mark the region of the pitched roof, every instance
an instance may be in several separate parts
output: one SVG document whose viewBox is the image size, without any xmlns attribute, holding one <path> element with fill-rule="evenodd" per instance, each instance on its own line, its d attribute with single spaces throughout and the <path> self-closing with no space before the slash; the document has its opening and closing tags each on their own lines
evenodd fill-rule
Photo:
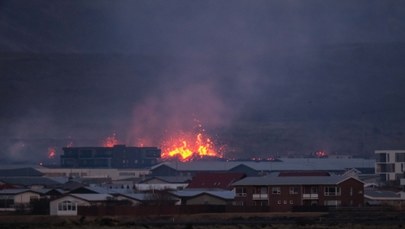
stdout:
<svg viewBox="0 0 405 229">
<path fill-rule="evenodd" d="M 49 187 L 54 186 L 60 185 L 61 184 L 51 179 L 44 177 L 0 177 L 0 181 L 7 184 L 18 185 L 23 186 L 42 185 Z"/>
<path fill-rule="evenodd" d="M 150 194 L 146 193 L 120 193 L 118 194 L 114 194 L 116 195 L 123 196 L 127 198 L 141 201 L 146 200 L 148 199 L 148 195 Z"/>
<path fill-rule="evenodd" d="M 235 195 L 236 194 L 232 191 L 226 190 L 203 190 L 184 189 L 186 190 L 172 191 L 171 193 L 176 196 L 182 198 L 189 198 L 201 195 L 206 194 L 224 199 L 229 199 L 227 200 L 234 199 Z"/>
<path fill-rule="evenodd" d="M 111 198 L 113 198 L 113 196 L 108 194 L 102 194 L 97 193 L 93 194 L 68 194 L 71 196 L 79 198 L 83 200 L 85 200 L 90 202 L 95 201 L 105 201 Z"/>
<path fill-rule="evenodd" d="M 144 180 L 143 180 L 138 183 L 145 183 L 151 180 L 156 179 L 157 179 L 166 183 L 188 183 L 191 179 L 191 177 L 189 176 L 152 176 L 154 177 L 149 177 Z"/>
<path fill-rule="evenodd" d="M 401 195 L 398 193 L 392 191 L 374 190 L 365 190 L 364 193 L 364 197 L 369 199 L 378 200 L 397 200 L 401 199 Z"/>
<path fill-rule="evenodd" d="M 241 173 L 221 172 L 204 172 L 206 173 L 201 172 L 194 176 L 188 186 L 188 188 L 192 189 L 195 188 L 216 189 L 232 189 L 231 185 L 232 183 L 245 177 L 245 174 Z"/>
<path fill-rule="evenodd" d="M 25 167 L 27 168 L 20 168 L 4 169 L 0 169 L 0 177 L 34 177 L 43 176 L 43 174 L 37 170 L 33 168 L 29 167 Z"/>
<path fill-rule="evenodd" d="M 304 171 L 311 170 L 323 170 L 328 171 L 341 170 L 345 170 L 349 168 L 374 168 L 375 164 L 375 159 L 349 158 L 280 158 L 280 161 L 197 161 L 185 162 L 169 161 L 153 166 L 151 170 L 153 171 L 161 166 L 166 166 L 175 170 L 182 171 L 227 171 L 240 165 L 244 165 L 258 171 L 283 171 L 300 170 Z"/>
<path fill-rule="evenodd" d="M 70 191 L 70 193 L 75 194 L 108 194 L 125 193 L 129 191 L 127 189 L 117 188 L 108 188 L 96 186 L 84 186 Z"/>
<path fill-rule="evenodd" d="M 30 189 L 2 189 L 4 190 L 0 190 L 0 195 L 14 195 L 27 192 L 33 192 L 38 194 L 42 194 L 38 192 Z"/>
<path fill-rule="evenodd" d="M 279 172 L 278 176 L 282 177 L 287 176 L 296 176 L 294 177 L 300 176 L 298 177 L 305 176 L 330 176 L 329 172 L 323 171 L 282 171 L 280 172 Z"/>
<path fill-rule="evenodd" d="M 247 177 L 239 181 L 233 183 L 233 186 L 238 186 L 261 185 L 335 185 L 340 183 L 352 177 L 334 176 L 319 176 L 289 177 L 261 176 L 263 177 Z M 351 178 L 354 179 L 356 178 Z"/>
</svg>

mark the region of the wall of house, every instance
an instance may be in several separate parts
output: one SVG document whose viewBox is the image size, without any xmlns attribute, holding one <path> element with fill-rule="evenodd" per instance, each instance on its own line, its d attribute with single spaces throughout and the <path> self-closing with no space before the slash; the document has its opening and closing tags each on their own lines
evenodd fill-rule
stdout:
<svg viewBox="0 0 405 229">
<path fill-rule="evenodd" d="M 364 204 L 364 184 L 361 182 L 353 178 L 350 178 L 340 183 L 338 186 L 341 187 L 341 196 L 342 206 L 352 206 L 356 207 L 363 206 Z"/>
<path fill-rule="evenodd" d="M 269 206 L 270 211 L 288 211 L 292 210 L 294 206 L 321 206 L 330 205 L 350 207 L 356 207 L 363 206 L 364 198 L 364 184 L 360 181 L 353 178 L 350 178 L 338 184 L 334 185 L 281 185 L 259 186 L 244 186 L 245 192 L 243 196 L 237 193 L 234 201 L 236 205 L 253 206 Z M 325 195 L 325 187 L 336 187 L 340 188 L 340 193 L 336 195 Z M 267 195 L 258 195 L 259 193 L 263 193 L 263 188 L 267 188 Z M 290 192 L 294 186 L 294 192 Z"/>
<path fill-rule="evenodd" d="M 132 206 L 140 205 L 142 202 L 139 201 L 134 199 L 128 198 L 124 196 L 117 196 L 116 199 L 120 201 L 126 200 L 131 202 L 132 204 Z"/>
<path fill-rule="evenodd" d="M 50 215 L 77 215 L 77 207 L 82 206 L 90 206 L 90 203 L 80 199 L 70 196 L 66 196 L 58 199 L 56 199 L 50 202 Z M 70 201 L 76 204 L 76 210 L 72 211 L 60 211 L 58 208 L 59 203 L 61 203 L 66 200 Z"/>
<path fill-rule="evenodd" d="M 189 199 L 186 201 L 186 205 L 226 205 L 227 203 L 226 201 L 220 198 L 215 197 L 210 195 L 200 195 Z"/>
<path fill-rule="evenodd" d="M 18 194 L 14 196 L 14 203 L 17 204 L 30 204 L 31 199 L 39 199 L 40 197 L 41 196 L 37 193 L 31 192 L 23 192 L 25 193 Z"/>
</svg>

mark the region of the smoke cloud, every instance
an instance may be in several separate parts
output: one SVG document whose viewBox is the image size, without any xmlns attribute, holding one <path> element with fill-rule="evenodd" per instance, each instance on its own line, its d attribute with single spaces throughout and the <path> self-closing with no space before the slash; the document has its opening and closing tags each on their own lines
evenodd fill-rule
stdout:
<svg viewBox="0 0 405 229">
<path fill-rule="evenodd" d="M 105 138 L 115 133 L 120 143 L 131 145 L 150 145 L 159 146 L 164 139 L 178 131 L 192 131 L 198 122 L 208 133 L 219 138 L 244 156 L 284 153 L 304 153 L 322 149 L 345 153 L 369 155 L 377 148 L 405 147 L 404 120 L 404 101 L 405 17 L 404 3 L 397 1 L 342 1 L 325 3 L 321 1 L 248 1 L 244 0 L 226 1 L 219 0 L 197 1 L 174 0 L 140 1 L 125 0 L 119 1 L 12 1 L 0 2 L 0 95 L 1 159 L 38 161 L 46 156 L 47 149 L 54 146 L 59 154 L 62 147 L 72 143 L 76 146 L 101 145 Z"/>
</svg>

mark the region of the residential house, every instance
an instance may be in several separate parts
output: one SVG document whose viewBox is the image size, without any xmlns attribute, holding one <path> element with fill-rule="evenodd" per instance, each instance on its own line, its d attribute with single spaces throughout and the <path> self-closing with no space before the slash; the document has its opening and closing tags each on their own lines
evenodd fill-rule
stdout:
<svg viewBox="0 0 405 229">
<path fill-rule="evenodd" d="M 263 176 L 261 177 L 247 177 L 234 183 L 235 191 L 235 204 L 247 206 L 268 206 L 271 211 L 290 211 L 299 206 L 331 206 L 335 207 L 344 206 L 363 206 L 364 185 L 362 181 L 352 177 L 336 176 Z"/>
<path fill-rule="evenodd" d="M 183 189 L 187 187 L 191 179 L 191 177 L 187 176 L 163 176 L 161 177 L 150 177 L 136 184 L 135 185 L 135 189 L 138 191 L 163 190 L 176 190 Z"/>
<path fill-rule="evenodd" d="M 172 194 L 180 199 L 181 201 L 177 203 L 177 205 L 181 204 L 182 205 L 231 205 L 235 197 L 235 192 L 228 190 L 213 190 L 209 191 L 205 190 L 185 189 L 186 190 L 173 191 Z"/>
<path fill-rule="evenodd" d="M 83 206 L 98 206 L 105 205 L 106 202 L 112 200 L 114 196 L 108 194 L 91 193 L 93 194 L 69 194 L 59 198 L 50 201 L 50 215 L 69 216 L 74 216 L 78 214 L 78 207 Z"/>
<path fill-rule="evenodd" d="M 247 176 L 243 173 L 229 172 L 200 172 L 202 173 L 197 173 L 192 179 L 190 183 L 187 187 L 187 189 L 205 189 L 209 190 L 214 189 L 233 190 L 232 182 L 233 183 Z"/>
<path fill-rule="evenodd" d="M 403 192 L 396 192 L 385 190 L 365 190 L 364 198 L 365 200 L 365 204 L 369 206 L 390 206 L 395 208 L 399 210 L 404 210 L 405 208 L 405 193 Z"/>
<path fill-rule="evenodd" d="M 273 172 L 290 171 L 321 171 L 335 173 L 339 174 L 343 173 L 348 169 L 355 168 L 364 171 L 372 171 L 375 165 L 375 160 L 371 159 L 351 158 L 279 158 L 278 160 L 272 161 L 193 161 L 189 162 L 169 161 L 161 163 L 155 166 L 151 167 L 151 172 L 152 176 L 194 176 L 198 173 L 203 172 L 238 172 L 246 174 L 248 176 L 252 176 L 265 175 Z"/>
<path fill-rule="evenodd" d="M 39 199 L 41 194 L 41 193 L 28 189 L 2 189 L 4 190 L 0 190 L 0 211 L 9 211 L 24 210 L 29 208 L 32 200 Z"/>
</svg>

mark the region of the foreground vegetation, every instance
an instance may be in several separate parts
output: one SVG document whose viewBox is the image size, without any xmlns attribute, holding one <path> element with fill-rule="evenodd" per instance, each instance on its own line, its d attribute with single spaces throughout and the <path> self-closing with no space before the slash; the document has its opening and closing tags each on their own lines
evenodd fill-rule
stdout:
<svg viewBox="0 0 405 229">
<path fill-rule="evenodd" d="M 120 229 L 129 228 L 134 229 L 177 228 L 181 229 L 202 228 L 220 228 L 218 229 L 233 228 L 247 229 L 252 228 L 323 228 L 400 228 L 405 227 L 405 213 L 396 211 L 383 212 L 377 211 L 370 212 L 362 211 L 357 212 L 349 211 L 336 211 L 320 213 L 316 212 L 306 213 L 236 213 L 204 214 L 165 216 L 135 217 L 137 216 L 115 217 L 104 216 L 100 217 L 66 217 L 23 215 L 0 215 L 0 228 L 5 229 L 15 229 L 22 228 L 27 229 L 60 228 L 104 229 L 115 228 Z"/>
</svg>

